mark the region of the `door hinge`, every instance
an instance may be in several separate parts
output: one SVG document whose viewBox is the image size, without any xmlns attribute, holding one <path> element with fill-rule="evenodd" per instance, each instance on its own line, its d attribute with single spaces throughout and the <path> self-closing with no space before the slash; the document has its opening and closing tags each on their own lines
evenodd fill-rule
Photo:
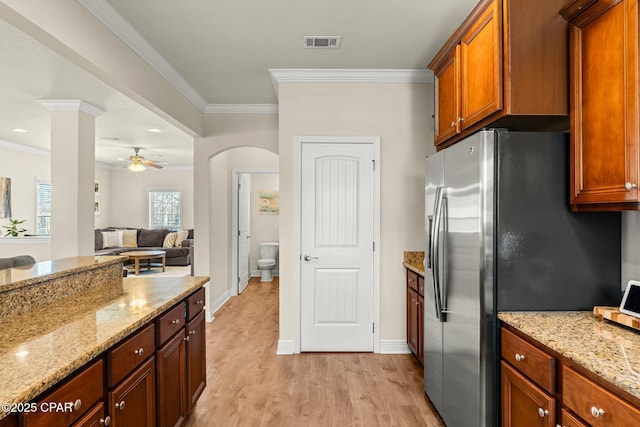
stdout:
<svg viewBox="0 0 640 427">
<path fill-rule="evenodd" d="M 375 251 L 376 247 L 375 242 L 374 240 L 372 243 L 372 248 L 375 253 Z"/>
<path fill-rule="evenodd" d="M 238 228 L 238 236 L 242 235 L 241 234 L 241 232 Z"/>
<path fill-rule="evenodd" d="M 375 333 L 375 323 L 372 323 L 372 333 Z"/>
<path fill-rule="evenodd" d="M 376 161 L 374 160 L 372 160 L 372 164 L 374 172 L 376 169 Z"/>
</svg>

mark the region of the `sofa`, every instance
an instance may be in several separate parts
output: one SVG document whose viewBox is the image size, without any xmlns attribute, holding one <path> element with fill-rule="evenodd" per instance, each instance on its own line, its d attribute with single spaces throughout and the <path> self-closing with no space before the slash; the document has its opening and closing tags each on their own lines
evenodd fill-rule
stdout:
<svg viewBox="0 0 640 427">
<path fill-rule="evenodd" d="M 8 258 L 0 258 L 0 269 L 15 268 L 30 268 L 34 265 L 36 261 L 32 256 L 28 255 L 21 255 Z"/>
<path fill-rule="evenodd" d="M 155 229 L 112 227 L 95 230 L 95 255 L 119 255 L 124 252 L 148 250 L 162 250 L 166 252 L 165 265 L 170 266 L 188 266 L 192 263 L 193 241 L 193 229 L 177 232 L 166 229 Z"/>
</svg>

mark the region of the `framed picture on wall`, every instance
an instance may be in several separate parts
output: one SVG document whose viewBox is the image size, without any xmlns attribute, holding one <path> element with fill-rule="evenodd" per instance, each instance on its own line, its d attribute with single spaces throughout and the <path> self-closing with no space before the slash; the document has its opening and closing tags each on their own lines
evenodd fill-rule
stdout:
<svg viewBox="0 0 640 427">
<path fill-rule="evenodd" d="M 99 197 L 101 194 L 101 179 L 95 179 L 94 188 L 94 193 L 95 197 Z"/>
<path fill-rule="evenodd" d="M 101 206 L 100 199 L 96 198 L 94 202 L 94 212 L 95 216 L 99 216 L 100 214 Z"/>
</svg>

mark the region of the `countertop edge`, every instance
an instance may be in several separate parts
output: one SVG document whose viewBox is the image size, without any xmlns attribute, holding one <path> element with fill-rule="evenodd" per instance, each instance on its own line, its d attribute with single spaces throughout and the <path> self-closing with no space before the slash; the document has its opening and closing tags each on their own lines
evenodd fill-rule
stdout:
<svg viewBox="0 0 640 427">
<path fill-rule="evenodd" d="M 403 262 L 403 266 L 408 269 L 422 276 L 424 276 L 424 271 L 415 266 L 405 262 Z"/>
</svg>

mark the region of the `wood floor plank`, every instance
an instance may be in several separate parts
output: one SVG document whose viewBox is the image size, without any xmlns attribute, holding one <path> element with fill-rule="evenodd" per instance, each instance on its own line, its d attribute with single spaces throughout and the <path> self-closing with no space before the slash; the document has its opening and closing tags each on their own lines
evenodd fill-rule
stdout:
<svg viewBox="0 0 640 427">
<path fill-rule="evenodd" d="M 217 312 L 215 322 L 206 324 L 207 352 L 207 385 L 186 425 L 187 427 L 202 426 L 287 426 L 296 427 L 393 426 L 412 427 L 417 426 L 440 427 L 445 426 L 422 391 L 422 368 L 411 355 L 384 355 L 369 353 L 306 353 L 290 356 L 276 356 L 278 337 L 278 281 L 276 277 L 272 283 L 261 283 L 254 279 L 240 296 L 232 298 Z"/>
</svg>

